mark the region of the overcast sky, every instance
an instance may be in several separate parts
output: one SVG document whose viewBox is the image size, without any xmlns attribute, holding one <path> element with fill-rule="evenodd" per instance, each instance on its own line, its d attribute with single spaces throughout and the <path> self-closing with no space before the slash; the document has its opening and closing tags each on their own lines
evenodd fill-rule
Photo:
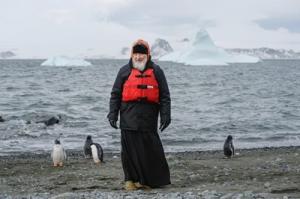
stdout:
<svg viewBox="0 0 300 199">
<path fill-rule="evenodd" d="M 217 46 L 228 48 L 244 48 L 263 47 L 282 48 L 300 51 L 300 0 L 227 0 L 223 1 L 217 0 L 153 0 L 149 1 L 135 0 L 0 0 L 0 51 L 7 50 L 14 50 L 19 56 L 28 57 L 47 57 L 55 55 L 64 55 L 75 56 L 87 54 L 92 55 L 113 55 L 119 52 L 122 47 L 131 46 L 132 42 L 138 38 L 143 38 L 151 43 L 157 38 L 167 39 L 171 45 L 185 38 L 192 39 L 200 28 L 206 29 Z"/>
</svg>

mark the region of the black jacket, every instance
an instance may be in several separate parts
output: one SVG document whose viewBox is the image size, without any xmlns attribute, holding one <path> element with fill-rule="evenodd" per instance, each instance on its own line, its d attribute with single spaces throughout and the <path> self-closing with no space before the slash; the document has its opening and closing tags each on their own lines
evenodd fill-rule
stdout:
<svg viewBox="0 0 300 199">
<path fill-rule="evenodd" d="M 161 121 L 171 120 L 171 102 L 169 90 L 167 82 L 164 73 L 160 67 L 152 62 L 150 58 L 149 62 L 148 60 L 145 70 L 148 68 L 153 68 L 155 77 L 158 83 L 159 87 L 159 104 L 142 101 L 128 102 L 122 102 L 122 95 L 123 85 L 128 78 L 131 72 L 132 66 L 132 60 L 130 59 L 129 63 L 122 67 L 119 71 L 113 86 L 111 94 L 110 103 L 110 108 L 108 116 L 107 116 L 109 120 L 113 120 L 117 121 L 119 112 L 120 112 L 120 128 L 123 130 L 148 131 L 150 132 L 157 131 L 158 116 L 159 112 L 160 114 Z"/>
</svg>

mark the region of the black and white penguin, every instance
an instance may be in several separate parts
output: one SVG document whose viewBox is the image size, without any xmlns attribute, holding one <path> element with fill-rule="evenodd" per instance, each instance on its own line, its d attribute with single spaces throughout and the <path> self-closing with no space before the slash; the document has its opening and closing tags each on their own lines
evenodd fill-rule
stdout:
<svg viewBox="0 0 300 199">
<path fill-rule="evenodd" d="M 227 139 L 225 141 L 223 149 L 224 151 L 224 155 L 229 158 L 233 157 L 235 153 L 233 143 L 233 137 L 230 135 L 228 135 Z"/>
<path fill-rule="evenodd" d="M 87 137 L 83 148 L 84 152 L 84 156 L 87 158 L 92 158 L 91 144 L 93 143 L 92 138 L 89 134 Z"/>
<path fill-rule="evenodd" d="M 96 164 L 99 164 L 103 162 L 103 150 L 100 144 L 96 143 L 92 143 L 90 147 L 91 147 L 92 155 L 93 159 Z"/>
<path fill-rule="evenodd" d="M 53 147 L 53 150 L 51 154 L 51 155 L 53 162 L 53 166 L 55 167 L 59 166 L 63 166 L 63 162 L 65 161 L 67 157 L 65 151 L 63 147 L 58 139 L 57 140 L 56 138 L 55 143 Z"/>
<path fill-rule="evenodd" d="M 1 115 L 0 117 L 0 122 L 5 122 L 5 121 L 2 117 Z"/>
</svg>

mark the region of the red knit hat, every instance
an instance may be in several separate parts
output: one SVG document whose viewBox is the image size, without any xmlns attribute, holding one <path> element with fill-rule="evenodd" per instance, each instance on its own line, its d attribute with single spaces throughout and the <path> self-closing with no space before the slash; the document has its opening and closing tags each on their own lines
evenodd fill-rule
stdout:
<svg viewBox="0 0 300 199">
<path fill-rule="evenodd" d="M 133 54 L 134 53 L 138 53 L 147 54 L 147 58 L 149 59 L 150 53 L 150 48 L 148 42 L 145 41 L 141 39 L 138 39 L 138 40 L 134 42 L 132 47 L 131 54 L 131 58 Z"/>
</svg>

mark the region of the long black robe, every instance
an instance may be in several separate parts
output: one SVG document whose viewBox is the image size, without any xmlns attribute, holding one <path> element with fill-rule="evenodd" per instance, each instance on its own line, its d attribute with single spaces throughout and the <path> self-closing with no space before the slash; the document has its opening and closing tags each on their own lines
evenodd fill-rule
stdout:
<svg viewBox="0 0 300 199">
<path fill-rule="evenodd" d="M 125 177 L 125 181 L 139 182 L 144 185 L 147 185 L 151 187 L 157 187 L 170 184 L 170 174 L 168 165 L 166 160 L 161 142 L 158 133 L 140 132 L 135 131 L 121 130 L 121 143 L 122 147 L 121 156 L 123 169 Z"/>
<path fill-rule="evenodd" d="M 153 68 L 156 80 L 157 80 L 159 88 L 159 104 L 142 101 L 130 102 L 121 102 L 122 96 L 123 85 L 129 76 L 132 68 L 132 62 L 131 59 L 129 63 L 121 68 L 114 83 L 111 94 L 110 103 L 110 111 L 108 115 L 108 119 L 117 121 L 120 112 L 121 143 L 122 149 L 121 153 L 123 170 L 124 169 L 125 181 L 129 180 L 153 187 L 157 187 L 170 184 L 170 174 L 168 165 L 165 156 L 162 144 L 157 131 L 158 116 L 159 114 L 162 121 L 171 120 L 170 108 L 171 106 L 170 94 L 165 76 L 161 68 L 150 60 L 149 60 L 145 69 L 149 68 Z"/>
</svg>

